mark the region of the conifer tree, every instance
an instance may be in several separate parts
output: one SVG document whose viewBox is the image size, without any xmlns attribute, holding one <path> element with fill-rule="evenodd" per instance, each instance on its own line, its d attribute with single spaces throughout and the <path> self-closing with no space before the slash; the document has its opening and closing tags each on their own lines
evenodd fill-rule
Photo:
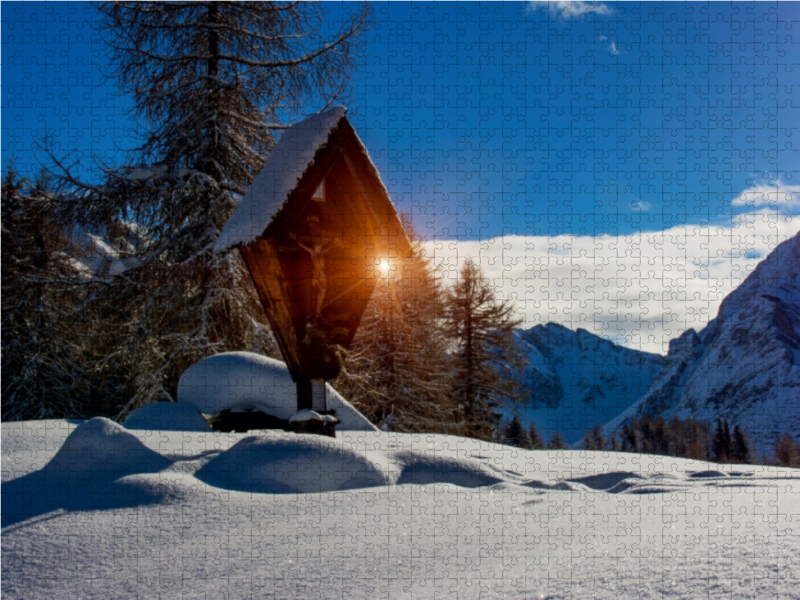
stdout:
<svg viewBox="0 0 800 600">
<path fill-rule="evenodd" d="M 525 429 L 520 420 L 518 415 L 515 413 L 512 419 L 505 428 L 504 437 L 504 442 L 509 445 L 525 449 L 532 449 L 533 445 L 528 433 Z"/>
<path fill-rule="evenodd" d="M 81 351 L 80 339 L 69 330 L 75 318 L 72 313 L 81 291 L 69 285 L 74 266 L 71 261 L 67 228 L 58 219 L 58 199 L 44 178 L 33 185 L 21 178 L 10 168 L 3 179 L 1 207 L 2 241 L 2 312 L 2 378 L 2 420 L 36 419 L 83 415 L 93 391 L 86 387 L 86 378 L 80 361 Z"/>
<path fill-rule="evenodd" d="M 780 466 L 795 467 L 800 467 L 800 447 L 795 441 L 793 436 L 785 430 L 775 442 L 773 446 L 773 459 L 775 463 Z"/>
<path fill-rule="evenodd" d="M 547 450 L 555 450 L 566 449 L 567 447 L 566 441 L 564 437 L 560 432 L 556 431 L 551 437 L 547 445 Z"/>
<path fill-rule="evenodd" d="M 444 329 L 454 346 L 455 394 L 459 401 L 464 435 L 490 440 L 498 419 L 495 410 L 499 403 L 510 404 L 524 398 L 522 379 L 526 359 L 513 337 L 514 328 L 521 322 L 514 315 L 515 309 L 512 303 L 498 299 L 494 288 L 473 262 L 467 261 L 460 272 L 458 281 L 446 293 L 444 305 Z"/>
<path fill-rule="evenodd" d="M 536 426 L 535 422 L 531 421 L 529 425 L 528 433 L 531 441 L 531 449 L 537 450 L 544 449 L 545 446 L 544 441 L 539 430 Z"/>
<path fill-rule="evenodd" d="M 738 463 L 749 463 L 751 459 L 751 454 L 750 445 L 744 432 L 738 424 L 734 426 L 732 441 L 732 456 Z"/>
<path fill-rule="evenodd" d="M 438 313 L 443 300 L 440 271 L 420 252 L 416 243 L 414 256 L 395 261 L 381 277 L 363 317 L 344 368 L 334 384 L 368 419 L 385 429 L 403 432 L 455 432 L 457 417 L 449 373 L 451 360 L 448 354 L 448 340 L 441 328 Z M 407 222 L 407 229 L 413 237 L 413 228 Z"/>
<path fill-rule="evenodd" d="M 712 443 L 713 460 L 717 462 L 726 462 L 730 459 L 732 447 L 730 428 L 727 419 L 718 418 L 716 427 Z"/>
<path fill-rule="evenodd" d="M 603 427 L 601 425 L 596 423 L 584 436 L 584 447 L 588 450 L 605 450 L 607 443 L 607 441 L 603 431 Z"/>
</svg>

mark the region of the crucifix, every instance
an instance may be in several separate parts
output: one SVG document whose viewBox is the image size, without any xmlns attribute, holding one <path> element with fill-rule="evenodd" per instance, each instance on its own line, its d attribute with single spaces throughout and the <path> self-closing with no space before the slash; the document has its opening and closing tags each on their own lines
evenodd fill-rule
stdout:
<svg viewBox="0 0 800 600">
<path fill-rule="evenodd" d="M 309 246 L 299 241 L 294 233 L 289 234 L 295 241 L 301 249 L 305 250 L 309 254 L 312 264 L 311 283 L 312 289 L 316 289 L 316 303 L 315 318 L 320 316 L 323 303 L 327 290 L 327 281 L 325 273 L 325 253 L 334 246 L 335 241 L 328 237 L 324 237 L 321 242 L 315 242 L 313 245 Z"/>
</svg>

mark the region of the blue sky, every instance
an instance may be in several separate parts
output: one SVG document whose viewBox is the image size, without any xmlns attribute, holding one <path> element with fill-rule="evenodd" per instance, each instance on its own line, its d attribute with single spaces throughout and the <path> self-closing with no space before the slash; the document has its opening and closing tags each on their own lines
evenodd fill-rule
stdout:
<svg viewBox="0 0 800 600">
<path fill-rule="evenodd" d="M 413 213 L 418 227 L 431 235 L 472 239 L 515 234 L 622 234 L 689 223 L 714 222 L 747 209 L 731 205 L 742 191 L 765 182 L 799 184 L 800 124 L 800 4 L 794 3 L 597 3 L 396 3 L 374 3 L 373 26 L 367 36 L 367 56 L 354 81 L 349 111 L 401 209 Z M 31 166 L 33 149 L 47 130 L 63 151 L 90 169 L 92 155 L 109 164 L 117 164 L 135 143 L 137 124 L 124 114 L 130 102 L 101 77 L 102 47 L 91 25 L 95 10 L 87 3 L 2 3 L 2 156 Z M 325 6 L 334 22 L 355 5 L 334 3 Z"/>
<path fill-rule="evenodd" d="M 549 260 L 564 248 L 563 236 L 624 241 L 654 233 L 683 237 L 685 279 L 708 279 L 715 258 L 699 233 L 723 237 L 742 262 L 722 264 L 721 281 L 702 294 L 703 309 L 690 310 L 700 324 L 715 313 L 715 299 L 737 282 L 780 240 L 798 230 L 800 207 L 800 3 L 437 3 L 375 3 L 365 61 L 354 79 L 348 111 L 400 209 L 413 215 L 414 224 L 439 254 L 468 242 L 501 281 L 510 268 L 503 261 L 516 259 L 498 240 L 519 239 Z M 109 164 L 120 164 L 146 124 L 134 122 L 124 114 L 130 103 L 102 78 L 102 48 L 90 25 L 95 13 L 89 3 L 2 3 L 2 156 L 4 167 L 13 156 L 23 168 L 34 169 L 33 148 L 47 130 L 59 148 L 88 170 L 93 156 Z M 574 327 L 585 309 L 577 306 L 566 319 L 525 309 L 527 324 L 553 319 Z M 692 321 L 683 312 L 672 329 L 662 327 L 648 348 L 660 347 Z M 590 322 L 586 328 L 634 344 L 629 332 Z M 355 5 L 331 2 L 324 5 L 332 22 L 343 17 Z M 593 251 L 592 261 L 616 260 Z M 662 293 L 674 296 L 674 281 Z M 706 265 L 694 276 L 691 264 Z M 522 306 L 531 298 L 517 295 Z"/>
</svg>

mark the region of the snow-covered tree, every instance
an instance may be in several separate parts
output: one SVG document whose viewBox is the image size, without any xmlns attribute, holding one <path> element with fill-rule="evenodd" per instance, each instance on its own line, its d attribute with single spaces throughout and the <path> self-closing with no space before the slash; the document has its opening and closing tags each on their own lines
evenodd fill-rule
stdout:
<svg viewBox="0 0 800 600">
<path fill-rule="evenodd" d="M 490 440 L 498 419 L 494 409 L 501 403 L 511 404 L 524 398 L 524 391 L 521 381 L 526 359 L 513 337 L 514 328 L 521 322 L 514 316 L 515 308 L 511 302 L 498 300 L 495 289 L 483 275 L 475 263 L 468 260 L 460 271 L 458 281 L 448 290 L 445 298 L 443 320 L 446 333 L 452 341 L 455 378 L 455 394 L 459 401 L 464 435 Z"/>
<path fill-rule="evenodd" d="M 70 329 L 74 318 L 72 310 L 82 291 L 70 285 L 75 266 L 69 255 L 69 238 L 57 215 L 57 199 L 44 179 L 34 185 L 18 178 L 13 169 L 8 169 L 2 185 L 2 263 L 2 379 L 2 419 L 9 420 L 57 417 L 66 414 L 78 415 L 84 413 L 85 401 L 92 392 L 86 388 L 85 374 L 80 365 L 81 341 Z"/>
<path fill-rule="evenodd" d="M 146 166 L 116 170 L 103 188 L 88 188 L 94 204 L 86 208 L 87 216 L 108 225 L 121 214 L 147 226 L 159 250 L 176 260 L 183 260 L 201 250 L 219 232 L 259 169 L 275 141 L 273 132 L 339 97 L 347 88 L 367 16 L 366 7 L 336 29 L 327 27 L 319 5 L 311 3 L 244 2 L 111 2 L 100 5 L 102 31 L 109 50 L 108 63 L 121 91 L 133 96 L 136 116 L 147 126 L 137 158 Z"/>
<path fill-rule="evenodd" d="M 140 146 L 124 167 L 105 168 L 102 182 L 79 182 L 69 157 L 52 156 L 65 194 L 70 200 L 72 229 L 108 248 L 113 268 L 92 268 L 75 283 L 88 291 L 76 310 L 86 327 L 81 333 L 90 349 L 83 364 L 97 382 L 120 378 L 103 413 L 118 417 L 139 405 L 173 397 L 179 375 L 190 364 L 207 355 L 226 350 L 248 350 L 275 356 L 278 352 L 250 276 L 237 252 L 219 258 L 211 253 L 212 244 L 274 144 L 274 133 L 301 116 L 325 106 L 347 90 L 351 69 L 358 59 L 367 10 L 358 11 L 338 25 L 325 23 L 321 7 L 311 3 L 239 2 L 113 2 L 99 5 L 101 30 L 109 49 L 109 63 L 122 92 L 132 95 L 143 133 Z M 132 235 L 118 235 L 122 231 L 135 232 L 139 243 L 132 243 Z"/>
</svg>

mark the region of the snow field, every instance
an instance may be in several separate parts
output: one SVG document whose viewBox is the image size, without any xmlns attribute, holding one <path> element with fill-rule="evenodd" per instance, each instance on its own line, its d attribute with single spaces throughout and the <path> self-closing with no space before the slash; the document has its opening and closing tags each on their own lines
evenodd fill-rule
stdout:
<svg viewBox="0 0 800 600">
<path fill-rule="evenodd" d="M 3 596 L 33 598 L 212 598 L 539 598 L 686 598 L 798 598 L 800 534 L 793 525 L 800 519 L 800 471 L 749 465 L 743 468 L 665 457 L 587 451 L 526 451 L 452 436 L 346 432 L 335 439 L 273 431 L 243 434 L 129 430 L 101 418 L 80 424 L 63 421 L 2 423 Z"/>
</svg>

